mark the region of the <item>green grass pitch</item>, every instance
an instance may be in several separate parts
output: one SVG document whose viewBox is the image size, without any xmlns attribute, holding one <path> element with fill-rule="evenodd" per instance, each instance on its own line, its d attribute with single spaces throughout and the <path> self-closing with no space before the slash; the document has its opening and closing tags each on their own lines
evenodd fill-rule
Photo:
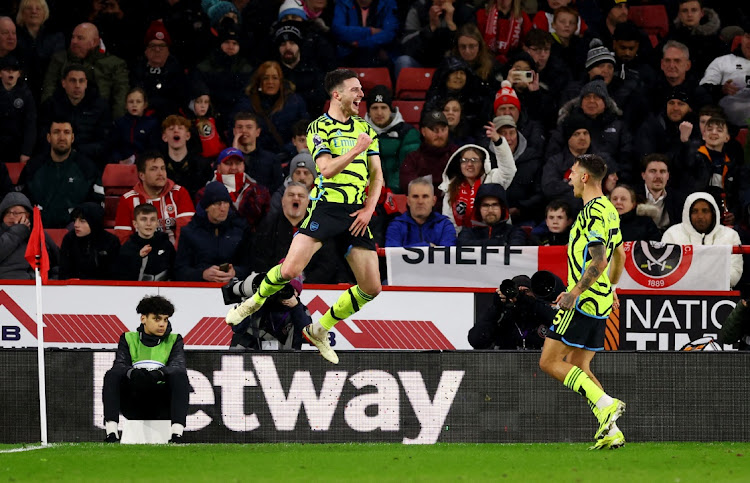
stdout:
<svg viewBox="0 0 750 483">
<path fill-rule="evenodd" d="M 250 481 L 352 481 L 356 482 L 409 481 L 439 481 L 580 482 L 745 482 L 750 480 L 750 443 L 629 443 L 619 450 L 587 451 L 588 444 L 440 444 L 425 446 L 413 446 L 398 444 L 196 444 L 176 446 L 108 445 L 95 443 L 59 444 L 36 450 L 10 453 L 5 451 L 22 445 L 0 445 L 0 482 L 45 481 L 177 481 L 182 482 L 205 481 L 237 482 Z"/>
</svg>

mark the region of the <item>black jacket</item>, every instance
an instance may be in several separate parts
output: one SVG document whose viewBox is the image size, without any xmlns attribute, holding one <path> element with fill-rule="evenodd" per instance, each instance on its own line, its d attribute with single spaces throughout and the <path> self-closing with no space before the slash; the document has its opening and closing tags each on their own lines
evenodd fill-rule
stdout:
<svg viewBox="0 0 750 483">
<path fill-rule="evenodd" d="M 624 214 L 620 215 L 620 227 L 623 241 L 639 241 L 643 240 L 650 241 L 660 241 L 662 235 L 653 220 L 647 216 L 637 215 L 636 210 L 634 209 Z"/>
<path fill-rule="evenodd" d="M 159 281 L 172 280 L 174 276 L 174 266 L 176 254 L 174 246 L 166 233 L 157 231 L 151 239 L 145 239 L 135 232 L 121 247 L 117 260 L 113 268 L 113 278 L 120 280 L 149 281 Z M 151 245 L 151 252 L 145 257 L 140 257 L 140 250 L 147 245 Z"/>
<path fill-rule="evenodd" d="M 208 183 L 213 178 L 213 171 L 208 160 L 196 154 L 189 152 L 183 160 L 178 162 L 174 160 L 169 156 L 168 151 L 163 152 L 168 178 L 177 184 L 186 188 L 191 197 L 194 201 L 196 193 Z"/>
<path fill-rule="evenodd" d="M 0 86 L 0 145 L 2 149 L 0 153 L 0 162 L 19 162 L 21 155 L 31 156 L 35 145 L 37 116 L 36 105 L 29 87 L 23 82 L 19 80 L 16 86 L 9 91 Z"/>
<path fill-rule="evenodd" d="M 477 192 L 475 206 L 481 204 L 482 198 L 489 196 L 498 198 L 503 210 L 503 218 L 497 223 L 490 225 L 481 223 L 480 210 L 475 209 L 475 218 L 478 224 L 470 228 L 462 229 L 457 238 L 457 246 L 523 246 L 528 244 L 526 234 L 522 229 L 508 223 L 509 219 L 509 213 L 505 190 L 498 184 L 488 183 L 480 186 Z"/>
<path fill-rule="evenodd" d="M 138 60 L 130 73 L 130 79 L 131 87 L 140 87 L 144 89 L 148 98 L 148 108 L 155 110 L 155 118 L 162 119 L 169 115 L 175 113 L 187 102 L 189 85 L 184 69 L 174 55 L 169 55 L 163 67 L 155 68 L 148 65 L 147 59 L 143 57 Z"/>
<path fill-rule="evenodd" d="M 82 237 L 77 237 L 75 231 L 68 232 L 63 239 L 60 253 L 61 257 L 59 273 L 59 279 L 63 280 L 74 278 L 78 279 L 101 280 L 112 279 L 111 271 L 113 263 L 117 257 L 120 247 L 119 239 L 113 234 L 106 231 L 103 226 L 104 210 L 99 203 L 86 202 L 75 209 L 80 211 L 80 217 L 87 221 L 91 230 L 89 235 Z"/>
<path fill-rule="evenodd" d="M 509 304 L 500 300 L 499 296 L 494 295 L 492 304 L 479 318 L 475 326 L 471 328 L 468 334 L 468 341 L 474 349 L 495 349 L 505 350 L 528 349 L 541 349 L 546 338 L 547 330 L 552 323 L 556 312 L 548 303 L 527 295 L 520 295 L 515 304 Z"/>
<path fill-rule="evenodd" d="M 70 120 L 75 138 L 73 145 L 75 149 L 92 160 L 101 170 L 109 160 L 109 134 L 112 123 L 110 107 L 106 100 L 98 96 L 92 95 L 88 92 L 80 102 L 75 106 L 71 103 L 64 90 L 60 87 L 51 97 L 42 103 L 39 118 L 39 139 L 44 149 L 48 149 L 48 143 L 46 143 L 46 135 L 49 131 L 50 124 L 55 120 L 64 119 Z"/>
</svg>

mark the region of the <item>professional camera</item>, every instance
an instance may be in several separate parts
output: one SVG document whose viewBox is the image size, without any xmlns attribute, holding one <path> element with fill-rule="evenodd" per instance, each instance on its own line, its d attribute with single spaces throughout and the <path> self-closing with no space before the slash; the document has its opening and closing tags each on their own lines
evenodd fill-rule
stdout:
<svg viewBox="0 0 750 483">
<path fill-rule="evenodd" d="M 254 273 L 254 272 L 242 281 L 235 278 L 226 285 L 221 288 L 223 298 L 225 305 L 229 305 L 241 303 L 243 299 L 251 297 L 258 289 L 267 272 Z M 294 287 L 290 284 L 286 284 L 283 288 L 271 296 L 268 301 L 273 303 L 288 299 L 294 296 Z"/>
</svg>

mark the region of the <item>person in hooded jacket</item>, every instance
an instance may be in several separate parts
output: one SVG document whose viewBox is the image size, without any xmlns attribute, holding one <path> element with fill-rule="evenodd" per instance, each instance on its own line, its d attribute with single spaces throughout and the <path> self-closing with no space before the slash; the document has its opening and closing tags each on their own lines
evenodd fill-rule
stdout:
<svg viewBox="0 0 750 483">
<path fill-rule="evenodd" d="M 670 243 L 682 245 L 741 245 L 741 240 L 737 231 L 720 223 L 720 213 L 719 208 L 713 196 L 706 192 L 694 192 L 687 197 L 683 209 L 682 222 L 672 226 L 665 231 L 661 239 L 661 243 Z M 731 254 L 730 259 L 730 286 L 735 286 L 739 281 L 743 272 L 743 260 L 741 254 Z"/>
<path fill-rule="evenodd" d="M 473 144 L 463 146 L 450 157 L 442 176 L 443 181 L 438 188 L 444 192 L 442 207 L 442 213 L 449 218 L 458 231 L 471 226 L 474 218 L 476 192 L 483 183 L 499 183 L 505 190 L 510 185 L 517 169 L 510 149 L 505 139 L 501 138 L 501 142 L 492 144 L 498 168 L 493 168 L 488 151 L 480 146 Z"/>
<path fill-rule="evenodd" d="M 364 119 L 370 124 L 378 135 L 380 154 L 385 184 L 389 188 L 395 193 L 400 193 L 399 171 L 406 155 L 418 149 L 420 145 L 420 132 L 404 121 L 398 107 L 393 107 L 393 94 L 385 85 L 378 85 L 369 91 L 365 99 L 368 111 Z"/>
<path fill-rule="evenodd" d="M 522 246 L 527 244 L 527 236 L 522 229 L 510 224 L 509 212 L 505 190 L 500 184 L 492 183 L 487 183 L 480 186 L 477 192 L 475 206 L 479 208 L 475 210 L 474 219 L 476 223 L 470 228 L 462 230 L 458 235 L 457 246 Z"/>
<path fill-rule="evenodd" d="M 171 419 L 172 443 L 181 443 L 189 404 L 190 385 L 187 374 L 183 339 L 181 335 L 173 332 L 169 319 L 176 310 L 170 301 L 160 295 L 151 295 L 143 298 L 136 307 L 141 322 L 136 331 L 121 334 L 112 368 L 105 373 L 102 394 L 106 436 L 105 443 L 115 443 L 119 442 L 118 427 L 120 412 L 129 419 Z"/>
<path fill-rule="evenodd" d="M 232 206 L 232 199 L 224 184 L 218 181 L 213 181 L 207 185 L 194 217 L 188 225 L 183 228 L 175 265 L 176 279 L 182 281 L 205 281 L 225 284 L 235 277 L 243 279 L 250 275 L 248 254 L 249 250 L 249 232 L 247 224 L 243 218 L 236 213 Z"/>
<path fill-rule="evenodd" d="M 29 200 L 24 194 L 16 192 L 7 193 L 0 203 L 0 215 L 2 219 L 0 226 L 0 279 L 9 280 L 33 280 L 35 276 L 33 269 L 25 258 L 25 254 L 32 227 L 32 206 Z M 52 239 L 45 232 L 45 240 L 50 262 L 49 278 L 55 278 L 59 261 L 59 249 Z"/>
<path fill-rule="evenodd" d="M 59 279 L 63 280 L 72 279 L 95 280 L 104 280 L 112 278 L 112 266 L 118 255 L 120 247 L 119 239 L 113 234 L 106 231 L 103 224 L 104 210 L 99 203 L 85 202 L 73 209 L 71 213 L 74 230 L 68 232 L 63 239 L 60 252 L 61 256 L 59 275 Z"/>
</svg>

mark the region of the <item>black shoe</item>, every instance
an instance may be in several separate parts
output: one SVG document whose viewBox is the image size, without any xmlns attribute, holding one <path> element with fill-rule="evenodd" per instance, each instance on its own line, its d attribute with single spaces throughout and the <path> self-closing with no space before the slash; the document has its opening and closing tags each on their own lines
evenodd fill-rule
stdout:
<svg viewBox="0 0 750 483">
<path fill-rule="evenodd" d="M 173 434 L 168 442 L 168 443 L 175 444 L 186 444 L 183 440 L 183 435 Z"/>
<path fill-rule="evenodd" d="M 105 440 L 105 443 L 118 443 L 120 442 L 118 437 L 116 433 L 108 433 Z"/>
</svg>

